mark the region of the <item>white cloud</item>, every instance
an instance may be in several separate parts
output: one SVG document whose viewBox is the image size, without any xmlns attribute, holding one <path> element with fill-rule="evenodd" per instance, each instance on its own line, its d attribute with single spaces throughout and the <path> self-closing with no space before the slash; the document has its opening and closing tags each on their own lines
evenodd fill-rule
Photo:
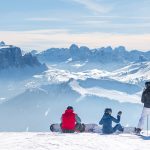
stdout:
<svg viewBox="0 0 150 150">
<path fill-rule="evenodd" d="M 125 46 L 129 49 L 133 49 L 150 50 L 150 41 L 149 43 L 150 38 L 150 34 L 131 34 L 133 35 L 127 34 L 119 34 L 103 33 L 99 32 L 85 33 L 78 33 L 80 34 L 75 33 L 71 33 L 67 30 L 59 30 L 55 29 L 57 30 L 44 30 L 24 31 L 0 31 L 0 41 L 2 40 L 9 44 L 12 44 L 20 47 L 27 50 L 32 49 L 43 50 L 52 47 L 69 47 L 72 43 L 76 43 L 80 45 L 85 45 L 90 47 L 93 48 L 105 46 L 111 45 L 109 46 L 115 47 L 121 45 Z"/>
<path fill-rule="evenodd" d="M 111 7 L 109 6 L 103 5 L 99 3 L 101 2 L 97 2 L 94 0 L 71 0 L 73 1 L 80 4 L 84 6 L 90 10 L 96 13 L 106 13 L 110 11 L 111 9 Z"/>
</svg>

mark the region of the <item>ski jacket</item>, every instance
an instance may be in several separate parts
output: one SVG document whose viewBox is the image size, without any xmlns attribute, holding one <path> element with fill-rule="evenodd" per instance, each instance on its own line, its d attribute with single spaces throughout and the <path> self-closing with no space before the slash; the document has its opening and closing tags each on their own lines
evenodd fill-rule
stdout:
<svg viewBox="0 0 150 150">
<path fill-rule="evenodd" d="M 142 94 L 141 102 L 144 103 L 144 107 L 149 108 L 150 108 L 150 87 L 149 87 L 145 89 Z"/>
<path fill-rule="evenodd" d="M 76 115 L 73 111 L 72 109 L 68 109 L 70 110 L 66 110 L 64 114 L 63 114 L 61 119 L 62 121 L 62 127 L 61 125 L 62 129 L 67 130 L 75 130 L 76 119 Z"/>
<path fill-rule="evenodd" d="M 117 115 L 117 119 L 112 116 L 109 114 L 105 113 L 99 123 L 101 125 L 103 125 L 102 129 L 103 133 L 110 134 L 108 133 L 113 133 L 113 131 L 112 122 L 119 123 L 120 121 L 120 115 Z"/>
</svg>

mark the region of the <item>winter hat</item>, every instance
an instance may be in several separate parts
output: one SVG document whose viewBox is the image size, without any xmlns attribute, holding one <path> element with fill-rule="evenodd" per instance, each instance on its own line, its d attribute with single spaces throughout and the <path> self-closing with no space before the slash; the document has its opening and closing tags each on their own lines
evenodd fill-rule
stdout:
<svg viewBox="0 0 150 150">
<path fill-rule="evenodd" d="M 150 87 L 150 81 L 148 81 L 146 82 L 145 83 L 146 88 Z"/>
<path fill-rule="evenodd" d="M 67 110 L 72 109 L 73 111 L 73 107 L 72 106 L 68 106 L 67 109 Z"/>
<path fill-rule="evenodd" d="M 106 108 L 104 112 L 104 113 L 108 113 L 112 112 L 112 109 L 110 108 Z"/>
</svg>

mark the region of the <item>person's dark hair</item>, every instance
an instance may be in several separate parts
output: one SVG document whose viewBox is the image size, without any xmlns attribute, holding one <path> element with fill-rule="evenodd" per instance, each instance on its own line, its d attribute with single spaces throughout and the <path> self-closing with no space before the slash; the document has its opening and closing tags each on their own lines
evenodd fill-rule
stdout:
<svg viewBox="0 0 150 150">
<path fill-rule="evenodd" d="M 146 82 L 145 83 L 146 88 L 150 87 L 150 81 L 148 81 Z"/>
<path fill-rule="evenodd" d="M 72 106 L 68 106 L 67 109 L 67 110 L 72 109 L 73 111 L 73 107 Z"/>
<path fill-rule="evenodd" d="M 112 112 L 112 109 L 110 108 L 106 108 L 104 112 L 104 113 L 108 113 Z"/>
</svg>

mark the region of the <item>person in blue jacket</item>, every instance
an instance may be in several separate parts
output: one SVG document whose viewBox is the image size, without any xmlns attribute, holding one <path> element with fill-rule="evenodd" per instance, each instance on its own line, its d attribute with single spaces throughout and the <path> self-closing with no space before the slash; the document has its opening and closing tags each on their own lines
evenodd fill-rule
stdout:
<svg viewBox="0 0 150 150">
<path fill-rule="evenodd" d="M 124 129 L 123 128 L 121 125 L 122 124 L 119 124 L 122 113 L 120 110 L 117 115 L 117 119 L 112 116 L 111 117 L 112 111 L 112 109 L 110 108 L 106 108 L 104 112 L 104 114 L 102 118 L 99 123 L 101 126 L 102 124 L 102 132 L 105 134 L 110 134 L 116 132 L 118 130 L 122 132 L 123 132 Z M 112 127 L 112 122 L 118 123 L 115 125 L 117 126 Z"/>
</svg>

